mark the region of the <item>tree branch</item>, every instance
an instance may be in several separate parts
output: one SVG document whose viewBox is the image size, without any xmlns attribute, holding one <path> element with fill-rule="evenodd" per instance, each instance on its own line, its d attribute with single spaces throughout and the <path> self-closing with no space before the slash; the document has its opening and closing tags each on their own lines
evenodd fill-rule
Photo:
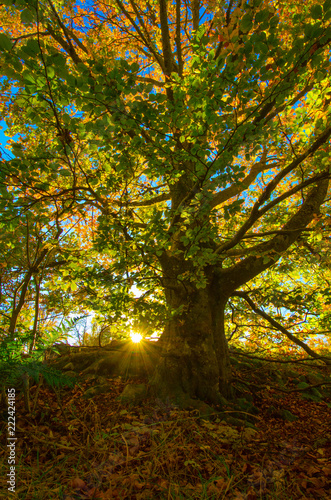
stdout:
<svg viewBox="0 0 331 500">
<path fill-rule="evenodd" d="M 281 229 L 288 234 L 279 234 L 267 242 L 261 245 L 260 250 L 260 255 L 254 255 L 247 257 L 231 267 L 221 271 L 222 276 L 229 282 L 230 295 L 238 288 L 277 262 L 281 256 L 297 239 L 300 235 L 302 231 L 312 220 L 315 213 L 318 213 L 320 207 L 326 197 L 329 183 L 329 171 L 326 172 L 327 177 L 319 181 L 317 186 L 313 187 L 308 194 L 306 199 L 299 209 Z"/>
<path fill-rule="evenodd" d="M 159 203 L 163 201 L 167 201 L 171 199 L 170 195 L 166 193 L 162 193 L 162 194 L 148 200 L 144 200 L 140 202 L 138 201 L 134 202 L 134 201 L 129 203 L 128 206 L 131 207 L 141 207 L 150 206 Z"/>
<path fill-rule="evenodd" d="M 249 217 L 231 240 L 218 248 L 216 253 L 221 253 L 232 248 L 242 239 L 245 234 L 262 215 L 268 210 L 287 197 L 295 192 L 298 188 L 296 187 L 271 202 L 267 206 L 262 209 L 258 208 L 269 199 L 272 193 L 277 186 L 286 175 L 292 171 L 301 163 L 312 154 L 324 143 L 328 140 L 331 135 L 331 126 L 328 126 L 323 132 L 307 150 L 296 158 L 286 167 L 275 176 L 266 187 L 252 209 Z"/>
<path fill-rule="evenodd" d="M 198 29 L 199 25 L 199 0 L 191 0 L 192 21 L 193 25 L 193 30 L 195 31 Z"/>
<path fill-rule="evenodd" d="M 254 312 L 255 312 L 260 316 L 267 320 L 270 324 L 285 335 L 293 342 L 297 345 L 301 347 L 307 354 L 316 359 L 321 359 L 327 364 L 331 364 L 331 359 L 324 357 L 320 357 L 319 355 L 303 342 L 290 332 L 273 318 L 265 312 L 259 308 L 257 306 L 249 296 L 247 292 L 238 291 L 231 295 L 243 298 L 250 306 Z"/>
<path fill-rule="evenodd" d="M 279 165 L 279 163 L 277 162 L 270 164 L 266 164 L 266 152 L 264 152 L 260 161 L 254 164 L 250 170 L 249 174 L 239 183 L 235 183 L 219 192 L 214 194 L 213 198 L 210 205 L 212 209 L 246 190 L 252 183 L 256 179 L 257 175 L 263 171 L 271 169 Z"/>
<path fill-rule="evenodd" d="M 160 66 L 163 72 L 165 73 L 165 66 L 164 62 L 162 58 L 148 41 L 138 25 L 137 25 L 135 21 L 125 7 L 121 0 L 116 0 L 116 2 L 121 11 L 130 22 L 132 26 L 135 30 L 144 44 L 151 52 Z"/>
<path fill-rule="evenodd" d="M 177 0 L 176 3 L 176 35 L 175 37 L 177 54 L 178 66 L 178 71 L 180 76 L 182 76 L 183 66 L 182 54 L 181 39 L 181 0 Z"/>
<path fill-rule="evenodd" d="M 170 35 L 169 31 L 167 9 L 166 0 L 159 0 L 160 10 L 160 20 L 162 40 L 163 55 L 164 59 L 165 73 L 169 78 L 173 69 L 173 57 L 170 39 Z"/>
</svg>

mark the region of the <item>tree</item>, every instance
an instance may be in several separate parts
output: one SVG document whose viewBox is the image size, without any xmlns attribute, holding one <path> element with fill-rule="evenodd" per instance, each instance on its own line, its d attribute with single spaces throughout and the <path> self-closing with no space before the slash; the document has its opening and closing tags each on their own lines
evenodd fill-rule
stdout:
<svg viewBox="0 0 331 500">
<path fill-rule="evenodd" d="M 49 0 L 17 3 L 7 0 L 2 12 L 4 31 L 0 36 L 4 90 L 10 93 L 3 103 L 3 113 L 11 113 L 7 123 L 11 133 L 21 132 L 21 139 L 11 146 L 16 157 L 3 163 L 20 191 L 21 212 L 61 200 L 74 219 L 85 215 L 93 226 L 93 248 L 108 261 L 105 272 L 110 283 L 126 279 L 127 289 L 134 283 L 162 292 L 168 311 L 162 338 L 163 352 L 152 383 L 161 395 L 196 397 L 213 402 L 232 395 L 230 362 L 224 320 L 229 297 L 244 297 L 248 283 L 277 266 L 281 259 L 291 259 L 291 248 L 313 230 L 328 195 L 330 127 L 329 122 L 329 61 L 331 2 L 298 5 L 294 2 L 242 1 L 122 1 L 66 2 Z M 94 209 L 98 221 L 90 218 Z M 3 204 L 2 211 L 12 210 Z"/>
</svg>

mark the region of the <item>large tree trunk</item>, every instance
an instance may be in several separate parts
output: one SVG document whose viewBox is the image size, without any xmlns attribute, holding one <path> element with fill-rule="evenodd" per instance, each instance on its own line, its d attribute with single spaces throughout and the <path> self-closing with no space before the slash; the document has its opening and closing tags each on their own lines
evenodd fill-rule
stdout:
<svg viewBox="0 0 331 500">
<path fill-rule="evenodd" d="M 163 348 L 160 362 L 157 367 L 151 384 L 155 387 L 157 394 L 162 398 L 169 397 L 179 401 L 195 397 L 207 402 L 218 403 L 222 400 L 221 395 L 230 399 L 232 395 L 231 380 L 231 371 L 228 348 L 224 328 L 224 310 L 227 299 L 220 294 L 218 281 L 214 274 L 208 280 L 207 287 L 198 289 L 191 284 L 180 284 L 167 281 L 166 296 L 170 309 L 180 311 L 168 323 L 161 338 Z"/>
</svg>

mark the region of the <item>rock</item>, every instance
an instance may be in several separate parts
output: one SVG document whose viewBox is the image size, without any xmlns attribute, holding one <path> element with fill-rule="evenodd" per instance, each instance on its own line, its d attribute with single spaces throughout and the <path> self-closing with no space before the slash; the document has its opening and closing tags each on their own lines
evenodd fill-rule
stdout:
<svg viewBox="0 0 331 500">
<path fill-rule="evenodd" d="M 92 398 L 97 395 L 109 392 L 110 390 L 109 384 L 105 384 L 103 385 L 102 385 L 91 387 L 83 394 L 83 398 L 86 399 Z"/>
<path fill-rule="evenodd" d="M 290 421 L 290 422 L 294 421 L 298 419 L 298 417 L 292 414 L 290 411 L 284 409 L 280 411 L 281 418 L 284 420 Z"/>
<path fill-rule="evenodd" d="M 122 403 L 128 403 L 135 404 L 139 403 L 146 397 L 147 393 L 147 388 L 145 384 L 127 384 L 124 389 L 122 393 L 122 394 L 116 399 Z"/>
<path fill-rule="evenodd" d="M 269 408 L 267 410 L 267 414 L 272 417 L 275 418 L 281 418 L 280 411 L 273 406 L 269 406 Z"/>
<path fill-rule="evenodd" d="M 322 383 L 323 379 L 323 376 L 320 374 L 312 373 L 308 373 L 306 377 L 309 383 L 313 385 L 317 384 Z"/>
<path fill-rule="evenodd" d="M 63 371 L 74 371 L 74 364 L 71 362 L 67 363 L 63 368 Z"/>
<path fill-rule="evenodd" d="M 292 422 L 298 419 L 298 417 L 294 415 L 289 411 L 285 409 L 276 409 L 275 407 L 271 406 L 270 406 L 267 411 L 267 412 L 271 417 L 280 419 Z"/>
</svg>

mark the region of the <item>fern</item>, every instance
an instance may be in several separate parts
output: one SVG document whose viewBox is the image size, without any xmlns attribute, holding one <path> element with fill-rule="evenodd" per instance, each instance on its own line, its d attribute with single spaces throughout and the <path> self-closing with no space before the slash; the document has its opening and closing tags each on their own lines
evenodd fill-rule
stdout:
<svg viewBox="0 0 331 500">
<path fill-rule="evenodd" d="M 39 380 L 41 374 L 48 386 L 55 387 L 61 387 L 66 386 L 73 387 L 75 384 L 75 378 L 62 374 L 62 372 L 52 367 L 47 366 L 40 361 L 32 359 L 24 361 L 11 360 L 4 362 L 0 362 L 0 386 L 1 390 L 4 388 L 13 386 L 20 387 L 22 386 L 23 375 L 27 375 L 37 383 Z"/>
</svg>

